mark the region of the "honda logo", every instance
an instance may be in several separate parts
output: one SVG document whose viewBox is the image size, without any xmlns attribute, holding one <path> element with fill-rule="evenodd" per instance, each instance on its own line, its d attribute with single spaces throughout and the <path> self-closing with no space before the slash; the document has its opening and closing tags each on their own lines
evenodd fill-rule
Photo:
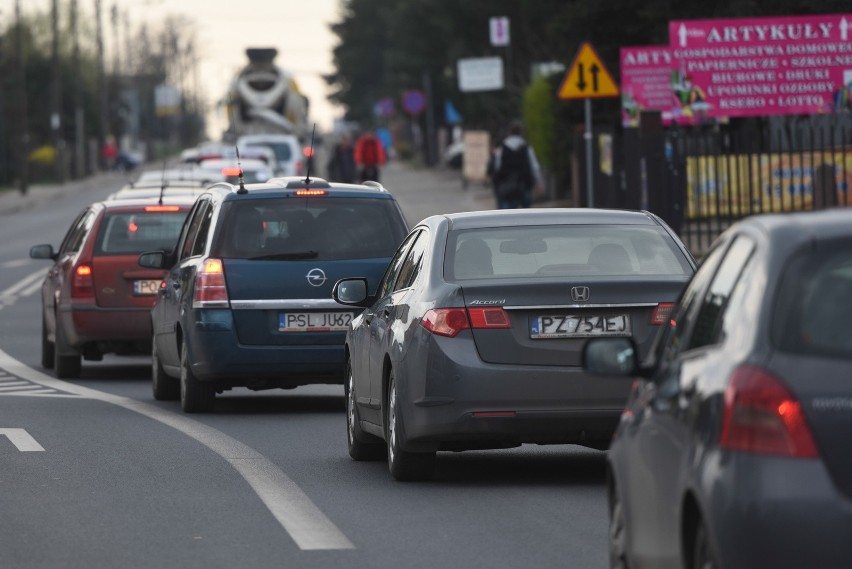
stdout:
<svg viewBox="0 0 852 569">
<path fill-rule="evenodd" d="M 573 301 L 578 302 L 587 302 L 590 297 L 590 291 L 589 287 L 585 286 L 576 286 L 571 288 L 571 297 Z"/>
</svg>

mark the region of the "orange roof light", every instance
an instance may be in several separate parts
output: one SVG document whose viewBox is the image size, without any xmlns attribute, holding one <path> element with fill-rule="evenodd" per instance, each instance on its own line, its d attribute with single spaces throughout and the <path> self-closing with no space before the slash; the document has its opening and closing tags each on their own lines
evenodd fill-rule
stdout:
<svg viewBox="0 0 852 569">
<path fill-rule="evenodd" d="M 310 189 L 304 189 L 298 190 L 295 193 L 296 196 L 304 197 L 323 196 L 327 195 L 328 192 L 326 190 Z"/>
<path fill-rule="evenodd" d="M 222 169 L 222 174 L 225 176 L 237 176 L 237 177 L 241 175 L 241 169 L 238 167 L 227 167 Z"/>
<path fill-rule="evenodd" d="M 180 207 L 176 205 L 154 205 L 150 206 L 145 206 L 144 211 L 149 212 L 176 212 L 180 211 Z"/>
</svg>

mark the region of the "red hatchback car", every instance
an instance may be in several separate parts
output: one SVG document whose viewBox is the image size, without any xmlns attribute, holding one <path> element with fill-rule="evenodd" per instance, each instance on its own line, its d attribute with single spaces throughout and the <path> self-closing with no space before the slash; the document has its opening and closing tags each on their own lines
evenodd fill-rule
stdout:
<svg viewBox="0 0 852 569">
<path fill-rule="evenodd" d="M 30 252 L 32 258 L 54 260 L 42 286 L 42 366 L 54 369 L 58 378 L 80 377 L 82 359 L 99 362 L 105 353 L 121 354 L 150 354 L 152 334 L 150 312 L 166 271 L 140 268 L 137 263 L 140 252 L 156 250 L 170 251 L 174 246 L 194 198 L 170 198 L 162 204 L 153 199 L 97 202 L 85 208 L 75 219 L 57 251 L 49 244 L 33 246 Z"/>
</svg>

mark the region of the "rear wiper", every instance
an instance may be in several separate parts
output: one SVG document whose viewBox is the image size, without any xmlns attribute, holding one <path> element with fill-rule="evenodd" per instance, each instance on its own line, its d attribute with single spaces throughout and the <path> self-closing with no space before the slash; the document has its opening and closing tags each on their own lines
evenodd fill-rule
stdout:
<svg viewBox="0 0 852 569">
<path fill-rule="evenodd" d="M 248 260 L 288 260 L 311 259 L 318 257 L 318 251 L 303 251 L 305 252 L 287 253 L 279 253 L 257 256 L 248 258 Z"/>
</svg>

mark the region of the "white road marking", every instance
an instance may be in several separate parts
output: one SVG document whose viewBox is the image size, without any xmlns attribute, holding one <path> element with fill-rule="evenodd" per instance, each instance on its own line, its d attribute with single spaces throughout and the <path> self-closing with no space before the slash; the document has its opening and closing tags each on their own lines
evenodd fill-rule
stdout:
<svg viewBox="0 0 852 569">
<path fill-rule="evenodd" d="M 0 268 L 16 268 L 20 267 L 25 266 L 31 263 L 33 261 L 30 259 L 19 259 L 17 260 L 13 260 L 4 262 L 0 264 Z"/>
<path fill-rule="evenodd" d="M 13 297 L 20 291 L 29 287 L 36 281 L 43 279 L 48 269 L 46 268 L 42 268 L 31 274 L 4 290 L 0 292 L 0 297 Z"/>
<path fill-rule="evenodd" d="M 43 386 L 26 382 L 22 382 L 18 384 L 11 384 L 0 387 L 0 393 L 13 391 L 16 392 L 30 391 L 43 389 Z"/>
<path fill-rule="evenodd" d="M 14 446 L 15 445 L 20 452 L 36 452 L 45 450 L 25 429 L 19 428 L 0 428 L 0 436 L 6 436 Z"/>
<path fill-rule="evenodd" d="M 15 375 L 42 386 L 113 404 L 138 413 L 175 429 L 194 439 L 226 460 L 247 482 L 301 550 L 346 550 L 355 548 L 351 541 L 335 526 L 286 473 L 255 450 L 218 430 L 186 417 L 143 402 L 95 390 L 55 379 L 29 367 L 0 350 L 0 366 Z"/>
<path fill-rule="evenodd" d="M 42 286 L 42 280 L 38 280 L 25 289 L 20 292 L 19 296 L 26 297 L 31 295 L 41 290 Z"/>
</svg>

